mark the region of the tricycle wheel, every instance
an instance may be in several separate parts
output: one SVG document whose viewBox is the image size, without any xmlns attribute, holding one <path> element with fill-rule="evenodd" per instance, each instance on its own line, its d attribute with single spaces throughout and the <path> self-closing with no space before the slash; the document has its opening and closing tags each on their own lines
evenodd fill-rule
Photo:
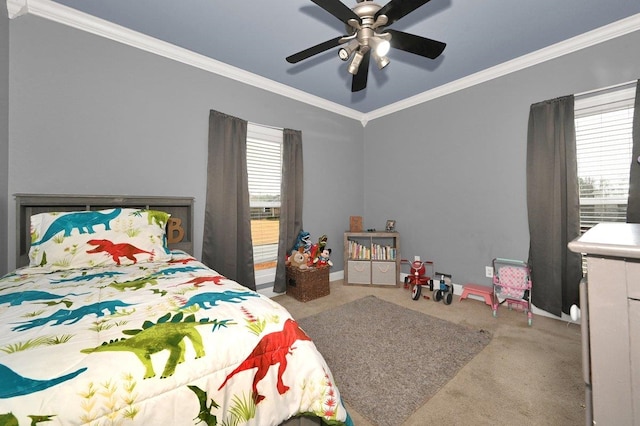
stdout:
<svg viewBox="0 0 640 426">
<path fill-rule="evenodd" d="M 443 304 L 450 305 L 452 302 L 452 298 L 453 294 L 449 292 L 444 296 L 443 302 L 445 303 Z"/>
<path fill-rule="evenodd" d="M 434 294 L 434 301 L 439 302 L 441 299 L 442 301 L 443 295 L 442 290 L 436 290 Z"/>
<path fill-rule="evenodd" d="M 421 286 L 419 285 L 413 285 L 412 288 L 412 299 L 415 300 L 419 300 L 421 293 Z"/>
</svg>

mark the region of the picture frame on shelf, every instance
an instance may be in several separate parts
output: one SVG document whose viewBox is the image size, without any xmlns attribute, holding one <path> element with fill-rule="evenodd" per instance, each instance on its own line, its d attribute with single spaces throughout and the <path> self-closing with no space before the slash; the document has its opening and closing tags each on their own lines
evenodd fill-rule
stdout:
<svg viewBox="0 0 640 426">
<path fill-rule="evenodd" d="M 395 228 L 396 222 L 395 220 L 387 220 L 386 222 L 386 226 L 385 228 L 386 232 L 395 232 Z"/>
</svg>

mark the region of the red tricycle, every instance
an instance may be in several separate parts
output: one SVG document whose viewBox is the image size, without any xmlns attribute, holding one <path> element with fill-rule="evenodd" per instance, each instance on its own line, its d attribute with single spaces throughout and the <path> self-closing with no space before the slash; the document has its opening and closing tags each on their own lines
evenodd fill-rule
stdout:
<svg viewBox="0 0 640 426">
<path fill-rule="evenodd" d="M 404 279 L 404 287 L 411 290 L 412 299 L 417 301 L 420 297 L 423 284 L 424 285 L 429 286 L 429 290 L 433 291 L 433 282 L 432 278 L 434 274 L 434 263 L 431 261 L 421 261 L 419 257 L 416 257 L 414 261 L 410 262 L 406 259 L 402 259 L 400 263 L 405 263 L 410 265 L 410 272 Z M 424 295 L 424 299 L 429 299 L 429 296 Z"/>
</svg>

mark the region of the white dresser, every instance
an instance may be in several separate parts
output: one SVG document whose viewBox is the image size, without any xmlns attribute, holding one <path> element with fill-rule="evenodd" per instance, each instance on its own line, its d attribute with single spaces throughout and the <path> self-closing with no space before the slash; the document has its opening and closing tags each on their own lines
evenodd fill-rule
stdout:
<svg viewBox="0 0 640 426">
<path fill-rule="evenodd" d="M 587 422 L 598 426 L 611 425 L 619 426 L 630 425 L 640 425 L 640 224 L 612 223 L 600 223 L 579 238 L 569 243 L 570 251 L 587 254 L 587 278 L 580 295 L 587 298 L 587 303 L 581 299 L 582 320 L 589 335 L 583 335 L 583 358 L 585 365 L 585 381 L 587 385 Z"/>
</svg>

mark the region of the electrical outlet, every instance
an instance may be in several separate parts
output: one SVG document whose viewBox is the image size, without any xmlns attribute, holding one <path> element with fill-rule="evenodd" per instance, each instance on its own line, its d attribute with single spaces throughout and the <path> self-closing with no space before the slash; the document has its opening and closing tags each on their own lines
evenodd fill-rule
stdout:
<svg viewBox="0 0 640 426">
<path fill-rule="evenodd" d="M 485 274 L 487 278 L 492 278 L 493 276 L 493 268 L 490 266 L 485 266 Z"/>
<path fill-rule="evenodd" d="M 419 261 L 421 260 L 420 256 L 414 256 L 414 261 L 420 262 Z"/>
</svg>

